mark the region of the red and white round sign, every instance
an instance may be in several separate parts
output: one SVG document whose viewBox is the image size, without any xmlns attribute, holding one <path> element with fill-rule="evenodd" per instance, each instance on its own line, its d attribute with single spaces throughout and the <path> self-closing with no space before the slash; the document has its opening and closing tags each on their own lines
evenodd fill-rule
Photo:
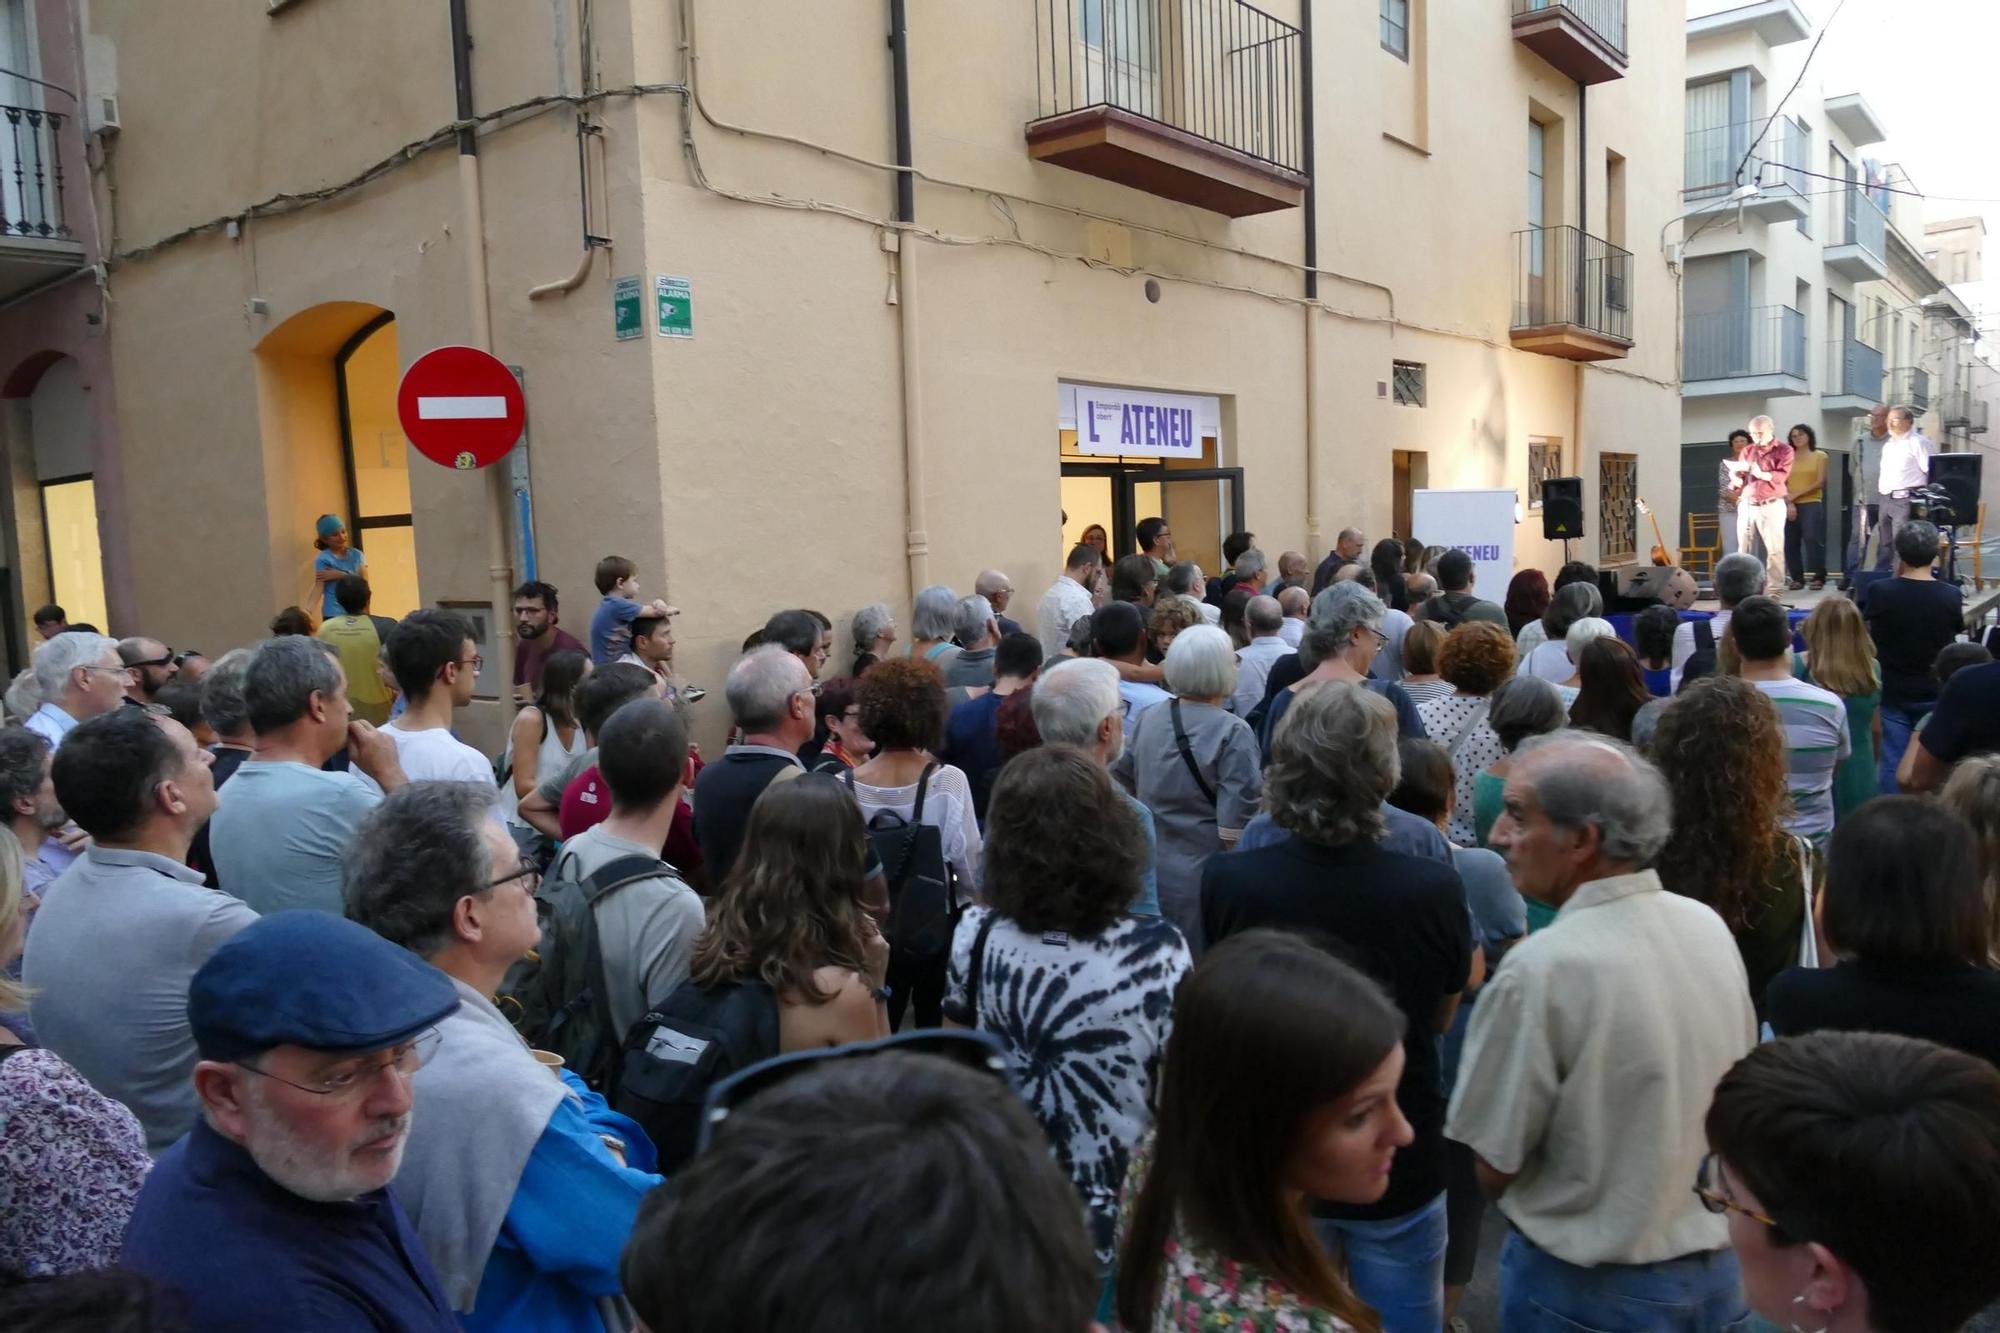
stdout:
<svg viewBox="0 0 2000 1333">
<path fill-rule="evenodd" d="M 525 422 L 525 401 L 518 381 L 506 365 L 484 350 L 465 346 L 443 346 L 427 352 L 411 364 L 402 377 L 397 394 L 397 410 L 402 429 L 413 446 L 427 459 L 463 471 L 488 466 L 507 455 L 521 437 Z"/>
</svg>

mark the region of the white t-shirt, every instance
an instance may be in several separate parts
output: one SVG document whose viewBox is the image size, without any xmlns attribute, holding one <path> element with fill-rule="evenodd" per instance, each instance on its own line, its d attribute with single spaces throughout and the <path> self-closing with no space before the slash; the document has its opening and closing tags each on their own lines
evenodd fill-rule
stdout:
<svg viewBox="0 0 2000 1333">
<path fill-rule="evenodd" d="M 396 743 L 402 768 L 409 781 L 465 781 L 494 786 L 493 764 L 480 751 L 458 740 L 445 727 L 408 732 L 392 722 L 380 729 Z"/>
<path fill-rule="evenodd" d="M 1577 672 L 1568 655 L 1566 643 L 1545 641 L 1521 658 L 1517 667 L 1516 676 L 1536 676 L 1559 686 Z"/>
</svg>

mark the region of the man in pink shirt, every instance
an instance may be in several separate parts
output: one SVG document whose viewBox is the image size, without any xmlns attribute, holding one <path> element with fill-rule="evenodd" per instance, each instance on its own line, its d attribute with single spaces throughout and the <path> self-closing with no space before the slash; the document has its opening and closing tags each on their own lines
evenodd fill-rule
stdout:
<svg viewBox="0 0 2000 1333">
<path fill-rule="evenodd" d="M 1738 550 L 1754 552 L 1753 538 L 1761 538 L 1765 554 L 1768 596 L 1779 597 L 1786 586 L 1784 547 L 1788 479 L 1795 450 L 1788 444 L 1775 439 L 1775 424 L 1769 416 L 1757 416 L 1747 424 L 1753 441 L 1730 466 L 1742 476 L 1744 487 L 1737 511 Z"/>
</svg>

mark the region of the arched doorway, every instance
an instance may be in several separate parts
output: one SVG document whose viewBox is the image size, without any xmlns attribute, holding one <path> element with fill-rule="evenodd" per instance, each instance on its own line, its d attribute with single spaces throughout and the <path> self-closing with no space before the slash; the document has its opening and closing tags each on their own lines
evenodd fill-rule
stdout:
<svg viewBox="0 0 2000 1333">
<path fill-rule="evenodd" d="M 398 618 L 422 604 L 416 562 L 408 464 L 409 447 L 396 419 L 395 390 L 401 370 L 394 313 L 361 302 L 328 302 L 292 315 L 264 338 L 257 349 L 263 404 L 267 496 L 280 599 L 295 600 L 319 619 L 325 602 L 313 575 L 315 520 L 324 513 L 339 514 L 354 544 L 365 553 L 374 614 Z"/>
</svg>

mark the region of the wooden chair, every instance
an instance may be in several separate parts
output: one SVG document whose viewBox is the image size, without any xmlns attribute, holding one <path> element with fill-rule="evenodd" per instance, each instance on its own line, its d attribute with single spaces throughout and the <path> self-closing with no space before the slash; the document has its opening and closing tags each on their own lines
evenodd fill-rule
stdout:
<svg viewBox="0 0 2000 1333">
<path fill-rule="evenodd" d="M 1715 565 L 1721 554 L 1721 533 L 1719 515 L 1715 513 L 1689 513 L 1686 518 L 1687 528 L 1686 542 L 1680 549 L 1680 565 L 1692 575 L 1705 580 L 1712 580 Z"/>
</svg>

